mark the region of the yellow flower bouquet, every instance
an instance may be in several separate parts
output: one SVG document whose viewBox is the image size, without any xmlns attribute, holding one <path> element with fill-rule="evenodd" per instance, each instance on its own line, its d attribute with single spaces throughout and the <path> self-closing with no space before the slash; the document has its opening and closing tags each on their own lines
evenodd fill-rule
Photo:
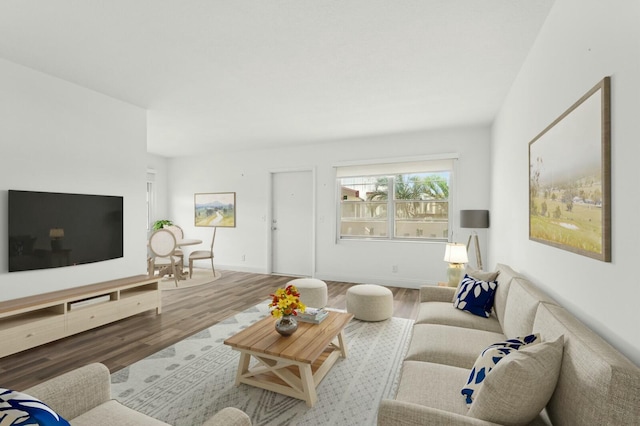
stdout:
<svg viewBox="0 0 640 426">
<path fill-rule="evenodd" d="M 272 300 L 268 307 L 271 309 L 271 315 L 276 318 L 280 318 L 284 316 L 297 316 L 298 312 L 303 313 L 307 307 L 300 301 L 300 295 L 297 289 L 294 285 L 287 285 L 284 289 L 280 288 L 276 290 L 274 294 L 270 294 Z"/>
</svg>

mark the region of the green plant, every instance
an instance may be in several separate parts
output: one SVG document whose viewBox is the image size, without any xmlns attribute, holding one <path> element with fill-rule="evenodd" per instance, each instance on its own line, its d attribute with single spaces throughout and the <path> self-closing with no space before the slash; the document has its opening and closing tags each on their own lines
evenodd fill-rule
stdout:
<svg viewBox="0 0 640 426">
<path fill-rule="evenodd" d="M 154 222 L 153 226 L 153 230 L 157 230 L 161 229 L 165 226 L 169 226 L 173 225 L 172 221 L 170 220 L 158 220 Z"/>
</svg>

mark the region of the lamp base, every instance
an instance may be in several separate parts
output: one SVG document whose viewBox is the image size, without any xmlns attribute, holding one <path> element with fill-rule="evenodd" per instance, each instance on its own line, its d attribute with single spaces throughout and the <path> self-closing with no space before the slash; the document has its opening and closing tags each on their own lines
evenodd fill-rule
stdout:
<svg viewBox="0 0 640 426">
<path fill-rule="evenodd" d="M 447 271 L 448 279 L 448 286 L 453 287 L 457 287 L 462 277 L 463 268 L 464 264 L 456 263 L 450 263 Z"/>
<path fill-rule="evenodd" d="M 59 251 L 63 249 L 63 240 L 59 238 L 55 238 L 51 239 L 51 247 L 52 251 Z"/>
</svg>

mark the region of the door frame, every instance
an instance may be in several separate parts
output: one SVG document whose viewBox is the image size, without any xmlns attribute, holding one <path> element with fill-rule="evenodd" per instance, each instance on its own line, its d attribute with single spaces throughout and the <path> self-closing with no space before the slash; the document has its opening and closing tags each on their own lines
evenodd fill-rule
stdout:
<svg viewBox="0 0 640 426">
<path fill-rule="evenodd" d="M 311 206 L 312 221 L 311 238 L 311 276 L 315 278 L 316 268 L 316 195 L 316 167 L 296 167 L 269 169 L 268 174 L 268 188 L 267 192 L 268 202 L 268 209 L 266 217 L 267 265 L 267 274 L 273 274 L 273 246 L 272 229 L 271 231 L 273 216 L 273 178 L 275 174 L 291 172 L 311 172 L 311 178 L 312 182 L 311 195 L 312 199 Z"/>
</svg>

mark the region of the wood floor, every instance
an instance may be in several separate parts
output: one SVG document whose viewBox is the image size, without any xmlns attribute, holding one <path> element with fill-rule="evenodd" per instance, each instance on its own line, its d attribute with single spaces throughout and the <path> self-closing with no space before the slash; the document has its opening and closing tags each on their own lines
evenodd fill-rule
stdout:
<svg viewBox="0 0 640 426">
<path fill-rule="evenodd" d="M 152 311 L 141 314 L 92 330 L 0 359 L 0 387 L 23 390 L 42 381 L 91 362 L 101 362 L 114 372 L 150 355 L 222 320 L 268 299 L 268 295 L 288 282 L 293 277 L 258 274 L 230 271 L 222 271 L 223 277 L 211 284 L 171 291 L 162 291 L 163 305 L 161 316 Z M 389 287 L 394 295 L 394 317 L 414 319 L 418 308 L 418 290 Z M 327 281 L 328 289 L 328 306 L 342 309 L 346 308 L 346 292 L 352 283 Z"/>
</svg>

